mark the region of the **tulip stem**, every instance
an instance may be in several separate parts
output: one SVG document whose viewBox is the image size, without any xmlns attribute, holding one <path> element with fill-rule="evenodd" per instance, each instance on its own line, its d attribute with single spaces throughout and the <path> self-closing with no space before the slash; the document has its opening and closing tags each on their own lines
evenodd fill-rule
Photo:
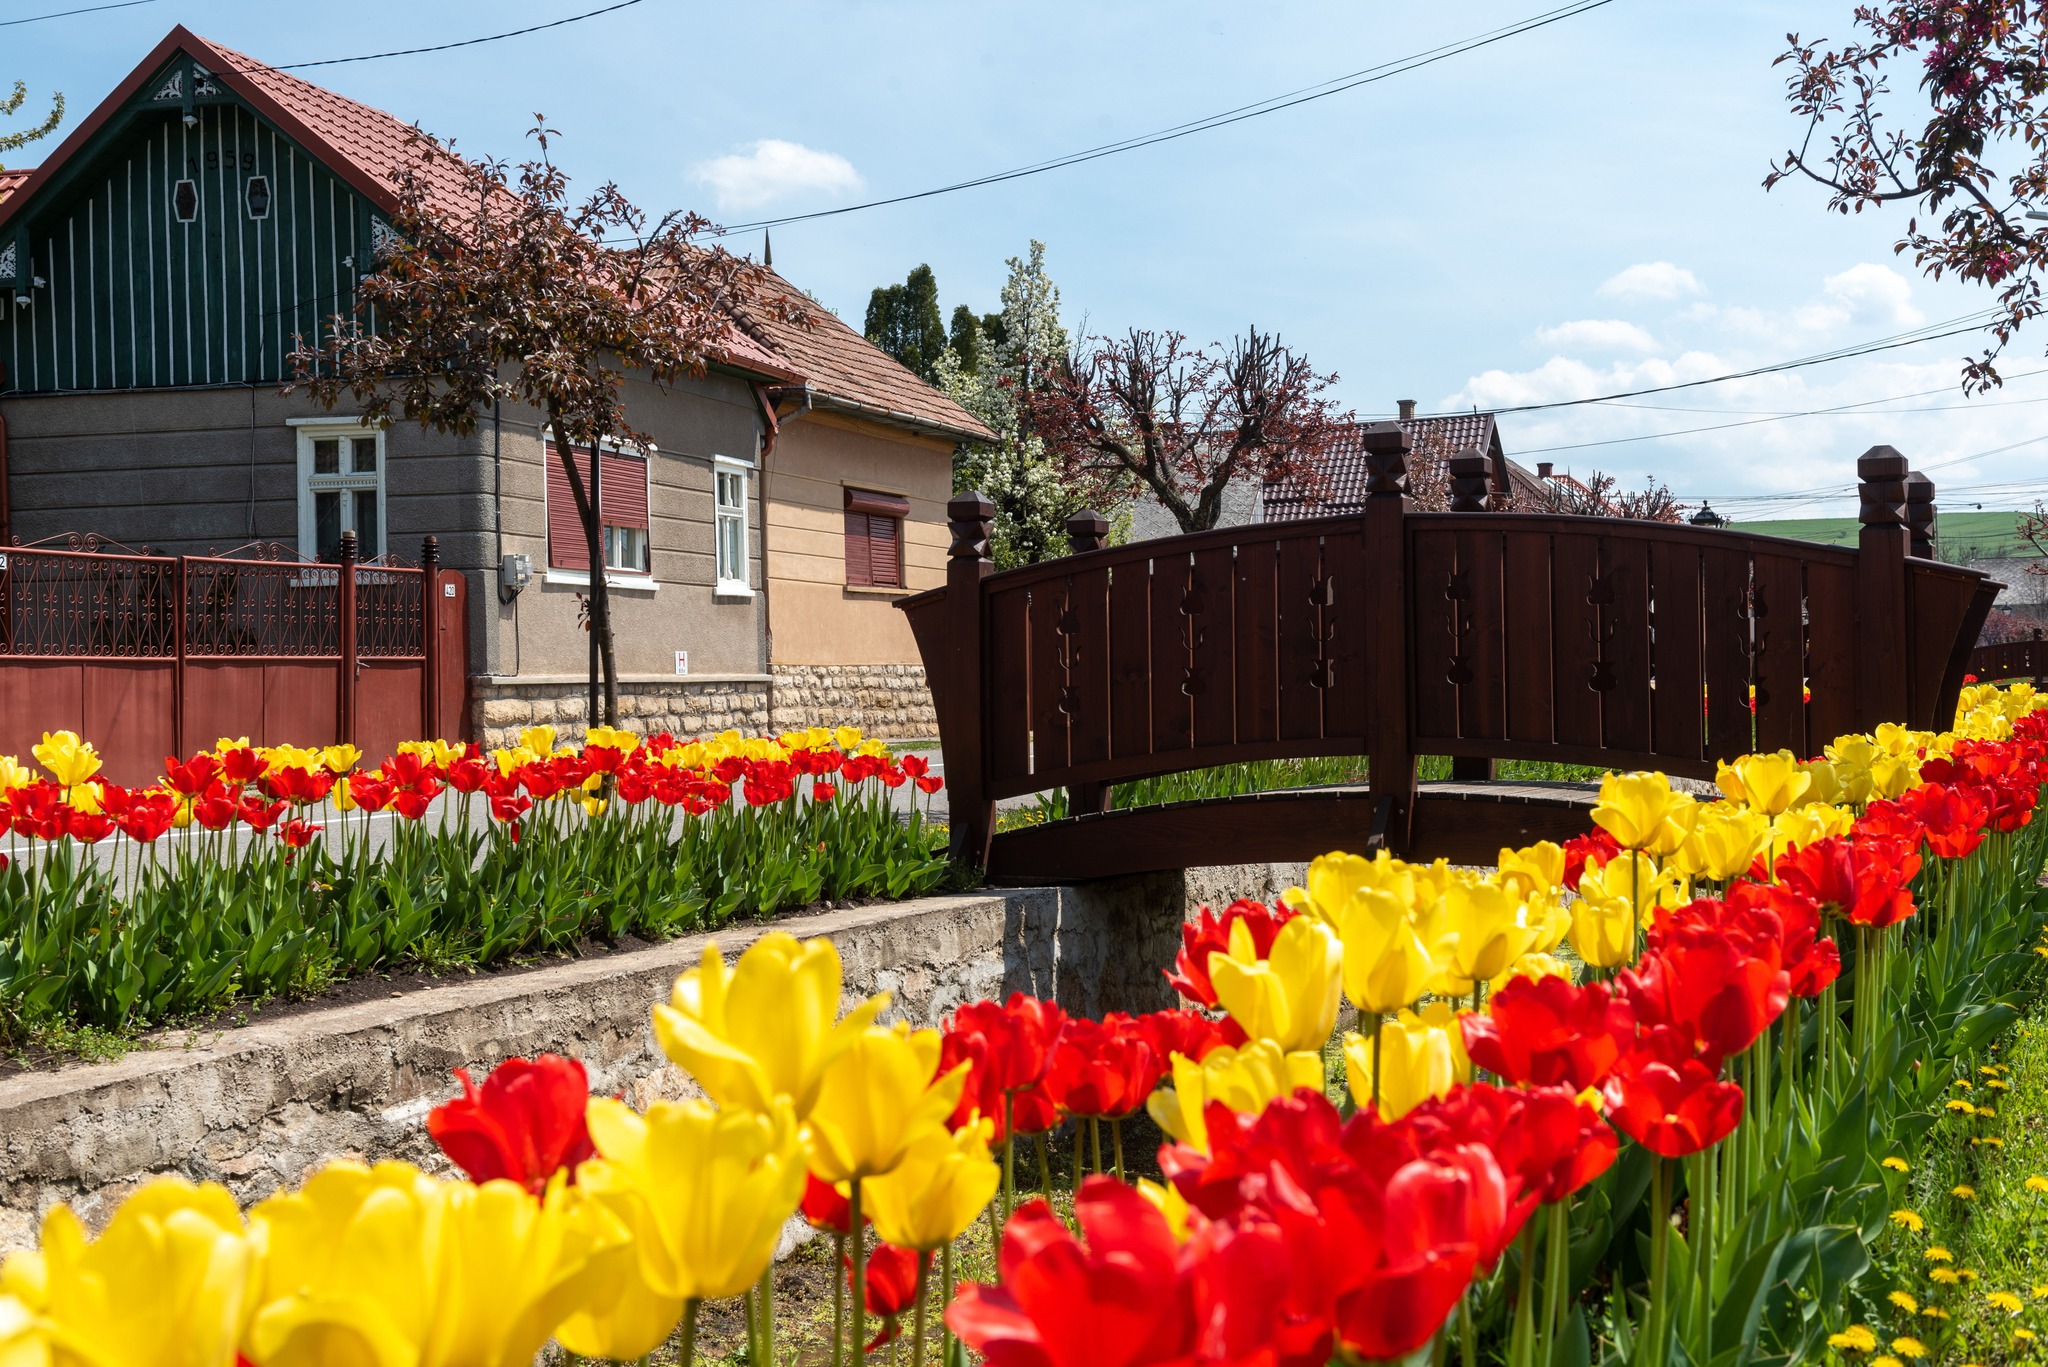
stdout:
<svg viewBox="0 0 2048 1367">
<path fill-rule="evenodd" d="M 1117 1178 L 1121 1181 L 1126 1180 L 1121 1130 L 1121 1117 L 1112 1117 L 1111 1122 L 1115 1170 Z"/>
<path fill-rule="evenodd" d="M 1519 1273 L 1518 1291 L 1510 1334 L 1509 1367 L 1532 1367 L 1534 1321 L 1533 1314 L 1534 1292 L 1534 1261 L 1537 1244 L 1535 1226 L 1527 1224 L 1519 1236 Z"/>
<path fill-rule="evenodd" d="M 1565 1200 L 1561 1199 L 1550 1204 L 1548 1215 L 1547 1272 L 1543 1363 L 1547 1364 L 1555 1358 L 1555 1344 L 1563 1332 L 1570 1298 L 1570 1264 L 1569 1211 Z"/>
<path fill-rule="evenodd" d="M 691 1367 L 694 1357 L 698 1318 L 699 1300 L 692 1297 L 684 1302 L 680 1329 L 681 1338 L 680 1359 L 681 1367 Z"/>
<path fill-rule="evenodd" d="M 1376 1013 L 1374 1023 L 1372 1057 L 1373 1069 L 1371 1097 L 1375 1118 L 1379 1118 L 1379 1105 L 1381 1093 L 1382 1063 L 1382 1040 L 1385 1022 L 1384 1014 Z"/>
<path fill-rule="evenodd" d="M 1651 1367 L 1663 1367 L 1667 1355 L 1663 1349 L 1667 1311 L 1665 1293 L 1668 1236 L 1670 1232 L 1671 1200 L 1671 1161 L 1660 1156 L 1653 1163 L 1651 1210 L 1651 1250 L 1650 1293 L 1645 1332 L 1645 1362 Z"/>
<path fill-rule="evenodd" d="M 918 1267 L 916 1281 L 911 1358 L 913 1367 L 923 1367 L 927 1312 L 929 1253 L 921 1250 L 918 1254 Z"/>
<path fill-rule="evenodd" d="M 1100 1176 L 1103 1170 L 1100 1119 L 1092 1116 L 1088 1118 L 1092 1150 L 1092 1172 Z"/>
<path fill-rule="evenodd" d="M 950 1323 L 946 1318 L 946 1311 L 950 1306 L 954 1292 L 953 1244 L 949 1241 L 941 1248 L 941 1324 L 942 1330 L 941 1353 L 941 1367 L 950 1367 L 952 1342 Z"/>
<path fill-rule="evenodd" d="M 1006 1089 L 1004 1095 L 1004 1136 L 1003 1189 L 1003 1216 L 1006 1221 L 1014 1209 L 1014 1095 Z"/>
<path fill-rule="evenodd" d="M 845 1327 L 845 1298 L 846 1280 L 845 1249 L 846 1235 L 834 1232 L 833 1273 L 834 1277 L 833 1300 L 834 1330 L 832 1348 L 832 1367 L 842 1367 Z"/>
<path fill-rule="evenodd" d="M 851 1293 L 853 1330 L 849 1351 L 851 1362 L 859 1364 L 865 1361 L 865 1331 L 866 1245 L 862 1204 L 862 1180 L 856 1176 L 850 1182 L 850 1225 L 853 1244 Z"/>
<path fill-rule="evenodd" d="M 1035 1136 L 1039 1170 L 1041 1195 L 1049 1204 L 1052 1198 L 1049 1159 L 1049 1140 L 1047 1132 L 1041 1132 Z"/>
<path fill-rule="evenodd" d="M 762 1367 L 773 1367 L 775 1360 L 775 1318 L 773 1280 L 774 1270 L 774 1260 L 772 1256 L 763 1272 L 759 1286 L 759 1313 L 762 1341 Z"/>
<path fill-rule="evenodd" d="M 1474 1289 L 1469 1286 L 1459 1301 L 1460 1367 L 1477 1367 L 1476 1331 L 1471 1305 Z"/>
</svg>

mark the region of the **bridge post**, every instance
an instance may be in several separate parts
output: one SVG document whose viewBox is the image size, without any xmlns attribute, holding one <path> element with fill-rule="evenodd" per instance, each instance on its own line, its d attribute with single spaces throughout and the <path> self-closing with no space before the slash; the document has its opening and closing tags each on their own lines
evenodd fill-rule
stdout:
<svg viewBox="0 0 2048 1367">
<path fill-rule="evenodd" d="M 1449 459 L 1451 499 L 1450 511 L 1460 513 L 1476 513 L 1490 511 L 1491 463 L 1485 453 L 1475 447 L 1453 454 Z M 1478 756 L 1455 756 L 1451 764 L 1451 778 L 1460 782 L 1491 782 L 1496 776 L 1496 765 L 1494 759 Z"/>
<path fill-rule="evenodd" d="M 1076 555 L 1102 549 L 1107 545 L 1109 522 L 1104 515 L 1092 509 L 1085 509 L 1068 515 L 1066 526 L 1070 553 Z M 1103 783 L 1080 783 L 1068 785 L 1068 815 L 1106 812 L 1110 810 L 1111 786 Z"/>
<path fill-rule="evenodd" d="M 1408 646 L 1405 521 L 1407 510 L 1405 478 L 1411 439 L 1397 422 L 1370 423 L 1362 436 L 1369 478 L 1363 513 L 1363 559 L 1365 568 L 1368 677 L 1368 776 L 1374 811 L 1366 848 L 1406 849 L 1411 831 L 1416 784 L 1416 762 L 1409 745 Z"/>
<path fill-rule="evenodd" d="M 1906 458 L 1890 446 L 1874 446 L 1858 459 L 1860 527 L 1856 575 L 1856 644 L 1855 715 L 1857 727 L 1868 730 L 1886 721 L 1900 721 L 1908 716 L 1908 631 L 1906 558 L 1911 547 L 1905 518 L 1909 469 Z"/>
<path fill-rule="evenodd" d="M 995 510 L 992 501 L 976 490 L 955 495 L 947 504 L 951 543 L 948 554 L 946 595 L 947 643 L 939 677 L 929 680 L 941 721 L 942 757 L 950 818 L 950 855 L 964 862 L 985 867 L 994 826 L 994 803 L 987 795 L 985 766 L 982 594 L 981 583 L 993 570 L 988 543 Z"/>
<path fill-rule="evenodd" d="M 1917 558 L 1934 559 L 1937 512 L 1935 500 L 1936 491 L 1934 482 L 1924 474 L 1910 471 L 1905 479 L 1905 520 L 1910 540 L 1910 554 Z"/>
</svg>

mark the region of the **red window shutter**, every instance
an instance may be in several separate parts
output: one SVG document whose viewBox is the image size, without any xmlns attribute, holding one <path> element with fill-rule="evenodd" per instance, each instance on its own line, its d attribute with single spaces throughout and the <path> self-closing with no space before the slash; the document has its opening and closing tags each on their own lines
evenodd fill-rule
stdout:
<svg viewBox="0 0 2048 1367">
<path fill-rule="evenodd" d="M 646 530 L 649 526 L 648 485 L 649 473 L 647 460 L 642 456 L 605 452 L 601 463 L 603 478 L 601 512 L 605 525 Z"/>
<path fill-rule="evenodd" d="M 845 554 L 847 583 L 851 586 L 869 586 L 873 584 L 872 569 L 872 555 L 869 532 L 869 514 L 849 511 L 844 514 L 845 528 Z"/>
<path fill-rule="evenodd" d="M 871 582 L 875 586 L 900 587 L 902 582 L 900 551 L 900 521 L 895 517 L 868 514 Z"/>
<path fill-rule="evenodd" d="M 545 446 L 548 538 L 548 562 L 550 567 L 587 572 L 590 566 L 587 542 L 570 483 L 555 444 L 549 441 Z M 576 453 L 577 470 L 587 489 L 590 466 L 588 451 L 580 451 Z"/>
</svg>

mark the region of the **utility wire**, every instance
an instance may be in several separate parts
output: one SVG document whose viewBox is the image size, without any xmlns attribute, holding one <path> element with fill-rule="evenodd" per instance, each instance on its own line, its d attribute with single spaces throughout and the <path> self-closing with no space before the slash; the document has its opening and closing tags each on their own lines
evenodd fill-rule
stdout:
<svg viewBox="0 0 2048 1367">
<path fill-rule="evenodd" d="M 272 70 L 294 70 L 445 51 L 488 43 L 553 29 L 624 9 L 639 4 L 643 0 L 621 0 L 614 4 L 554 21 L 490 35 L 435 45 L 373 53 L 347 57 L 324 59 L 272 66 Z M 150 0 L 130 0 L 130 3 L 146 3 Z"/>
<path fill-rule="evenodd" d="M 835 208 L 723 226 L 721 235 L 831 217 L 958 192 L 1040 174 L 1212 130 L 1324 98 L 1399 75 L 1573 18 L 1613 2 L 1609 0 L 1576 0 L 1500 28 L 1398 58 L 1314 85 L 1166 128 L 1005 171 L 915 192 Z"/>
<path fill-rule="evenodd" d="M 0 28 L 109 10 L 133 7 L 145 4 L 156 3 L 156 0 L 118 0 L 118 3 L 107 3 L 50 13 L 0 21 Z"/>
</svg>

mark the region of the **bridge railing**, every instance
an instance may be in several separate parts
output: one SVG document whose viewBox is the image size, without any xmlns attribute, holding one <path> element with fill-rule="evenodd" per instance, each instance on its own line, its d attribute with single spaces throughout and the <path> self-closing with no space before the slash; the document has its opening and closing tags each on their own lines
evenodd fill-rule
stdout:
<svg viewBox="0 0 2048 1367">
<path fill-rule="evenodd" d="M 1908 519 L 1921 502 L 1902 455 L 1880 446 L 1859 459 L 1862 534 L 1855 551 L 1730 531 L 1594 518 L 1481 511 L 1485 500 L 1463 487 L 1448 513 L 1412 512 L 1403 494 L 1408 439 L 1394 423 L 1368 430 L 1369 485 L 1363 512 L 1352 516 L 1250 526 L 1104 548 L 1102 518 L 1086 513 L 1069 522 L 1074 555 L 994 574 L 985 549 L 993 507 L 977 493 L 953 499 L 948 585 L 904 601 L 925 662 L 944 745 L 956 854 L 986 861 L 996 799 L 1064 786 L 1072 814 L 1106 811 L 1114 783 L 1244 760 L 1345 754 L 1369 756 L 1373 830 L 1359 836 L 1406 849 L 1415 804 L 1417 755 L 1453 755 L 1467 777 L 1499 758 L 1543 759 L 1711 777 L 1717 760 L 1760 748 L 1812 754 L 1839 733 L 1898 719 L 1929 727 L 1950 711 L 1995 588 L 1981 573 L 1914 556 Z"/>
</svg>

